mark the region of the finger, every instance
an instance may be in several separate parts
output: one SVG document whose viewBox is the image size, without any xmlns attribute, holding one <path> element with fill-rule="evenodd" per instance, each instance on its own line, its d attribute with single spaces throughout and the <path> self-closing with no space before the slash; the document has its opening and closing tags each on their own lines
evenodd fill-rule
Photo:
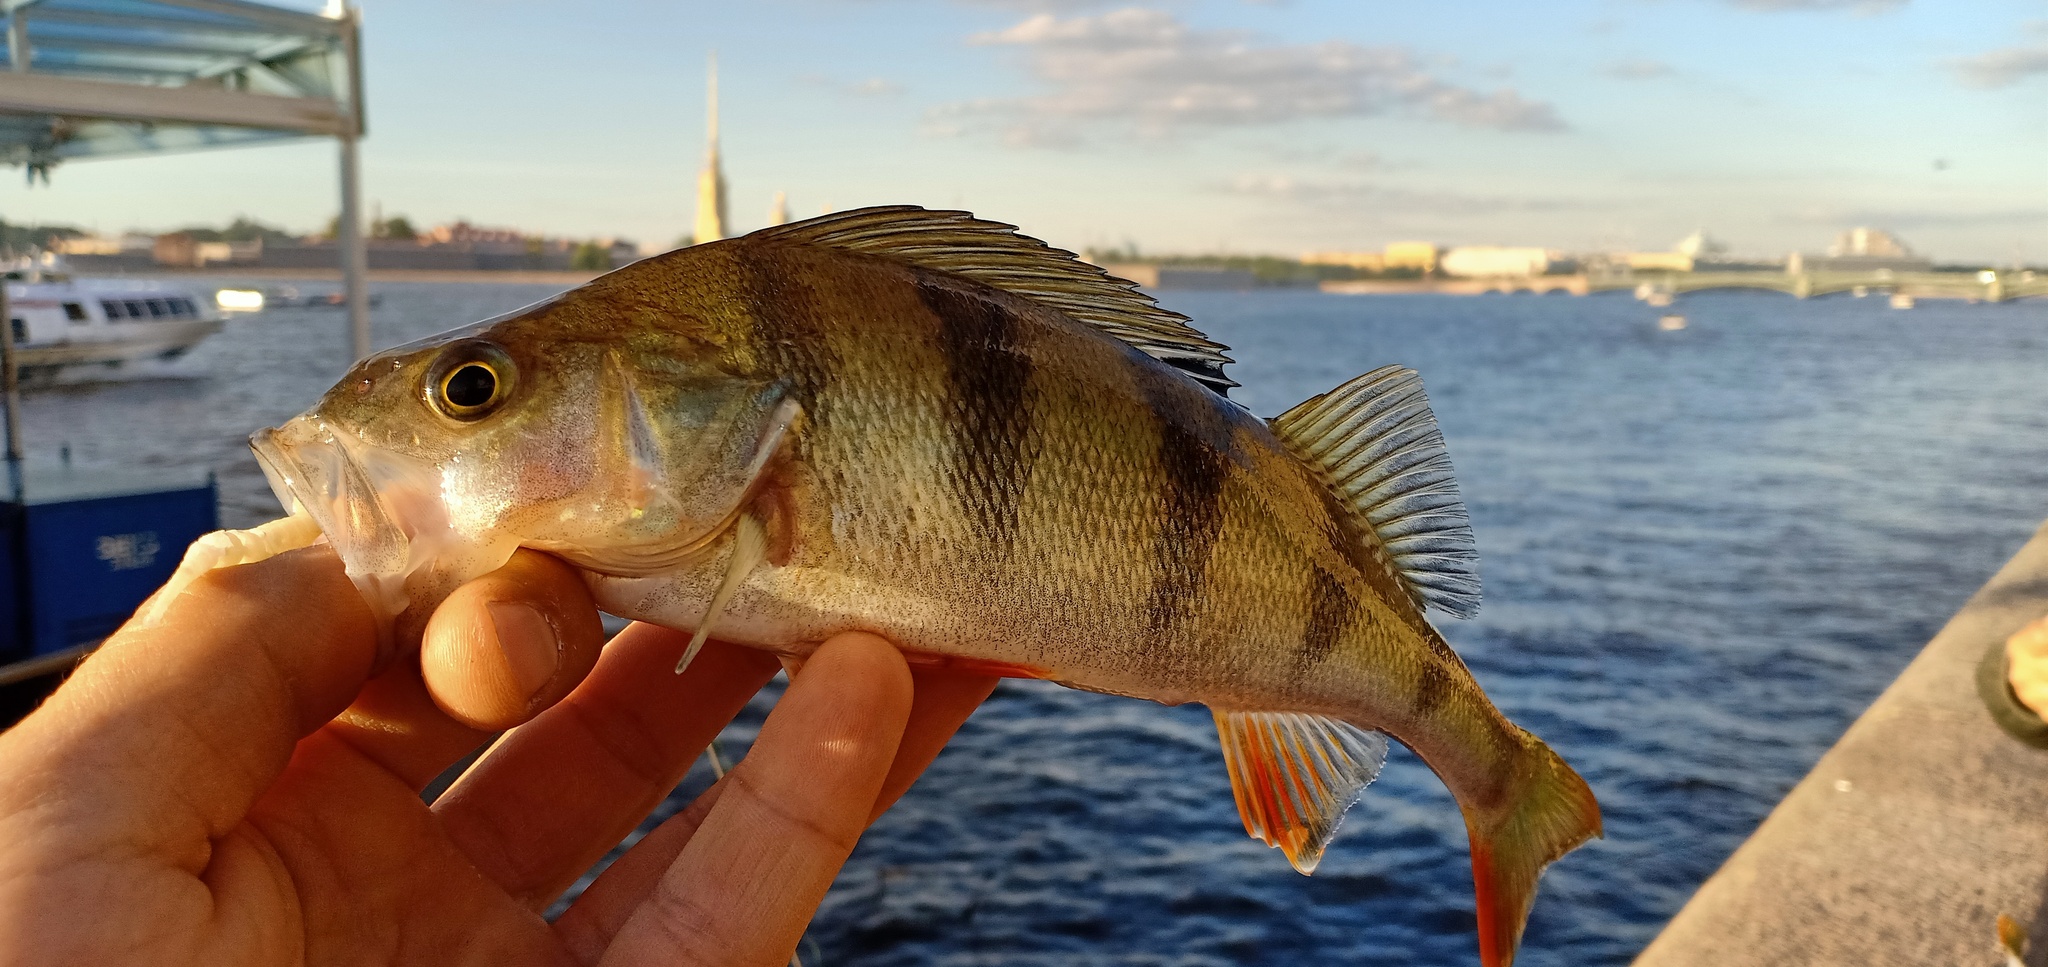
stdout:
<svg viewBox="0 0 2048 967">
<path fill-rule="evenodd" d="M 572 567 L 551 556 L 522 549 L 497 571 L 463 585 L 438 607 L 427 623 L 420 656 L 421 674 L 433 697 L 451 717 L 478 730 L 499 731 L 520 724 L 569 693 L 592 670 L 605 643 L 602 625 L 588 588 Z"/>
<path fill-rule="evenodd" d="M 614 938 L 653 891 L 729 786 L 723 778 L 693 800 L 688 807 L 663 822 L 610 864 L 554 923 L 557 935 L 578 963 L 598 963 Z"/>
<path fill-rule="evenodd" d="M 557 931 L 585 963 L 596 960 L 620 928 L 650 894 L 727 786 L 722 781 L 635 844 L 600 875 L 556 922 Z M 914 694 L 904 733 L 869 822 L 901 796 L 1000 679 L 912 666 Z"/>
<path fill-rule="evenodd" d="M 407 656 L 389 664 L 326 729 L 417 793 L 453 763 L 479 748 L 495 732 L 523 720 L 567 692 L 587 673 L 603 646 L 602 627 L 583 581 L 566 564 L 537 552 L 521 550 L 502 568 L 462 586 L 437 609 L 429 622 L 418 659 Z M 535 667 L 544 660 L 550 667 L 542 675 Z M 530 695 L 514 694 L 530 686 Z"/>
<path fill-rule="evenodd" d="M 772 655 L 712 640 L 680 677 L 672 671 L 690 636 L 650 625 L 634 624 L 612 641 L 587 680 L 558 705 L 508 734 L 434 805 L 448 834 L 484 875 L 535 910 L 543 909 L 636 826 L 673 789 L 708 744 L 777 670 Z"/>
<path fill-rule="evenodd" d="M 1000 678 L 937 669 L 912 667 L 914 697 L 901 743 L 870 818 L 870 823 L 895 803 L 927 768 L 966 720 L 992 692 Z"/>
<path fill-rule="evenodd" d="M 0 776 L 0 795 L 31 796 L 43 821 L 64 824 L 76 843 L 104 835 L 131 847 L 164 852 L 195 870 L 205 865 L 209 840 L 229 830 L 290 760 L 295 743 L 347 706 L 371 672 L 378 642 L 372 616 L 330 549 L 318 547 L 283 554 L 263 562 L 214 571 L 199 578 L 148 628 L 132 622 L 115 633 L 39 710 L 0 738 L 0 761 L 14 764 L 14 776 Z"/>
<path fill-rule="evenodd" d="M 897 749 L 909 711 L 912 685 L 907 666 L 893 645 L 873 635 L 850 632 L 827 641 L 811 657 L 769 717 L 747 758 L 728 775 L 720 798 L 638 910 L 629 917 L 605 953 L 605 963 L 776 965 L 787 963 L 813 913 L 865 827 Z"/>
</svg>

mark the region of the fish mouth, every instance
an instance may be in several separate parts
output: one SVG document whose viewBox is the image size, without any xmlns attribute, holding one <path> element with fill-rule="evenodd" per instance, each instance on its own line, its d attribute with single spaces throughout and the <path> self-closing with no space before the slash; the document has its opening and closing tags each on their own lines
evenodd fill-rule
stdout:
<svg viewBox="0 0 2048 967">
<path fill-rule="evenodd" d="M 438 511 L 438 476 L 419 464 L 368 447 L 309 414 L 252 435 L 251 445 L 275 496 L 289 512 L 310 516 L 342 560 L 348 574 L 380 618 L 387 621 L 405 611 L 410 601 L 406 584 L 422 563 L 415 538 L 423 532 L 422 524 L 446 520 Z"/>
</svg>

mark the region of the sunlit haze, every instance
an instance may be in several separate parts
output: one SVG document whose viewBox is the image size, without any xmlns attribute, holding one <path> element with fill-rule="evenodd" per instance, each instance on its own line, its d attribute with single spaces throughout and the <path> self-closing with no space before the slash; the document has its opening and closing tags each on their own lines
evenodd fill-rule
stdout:
<svg viewBox="0 0 2048 967">
<path fill-rule="evenodd" d="M 1196 0 L 1135 6 L 1056 0 L 767 0 L 745 3 L 370 2 L 364 5 L 370 135 L 364 143 L 366 198 L 420 226 L 459 218 L 559 236 L 623 236 L 656 247 L 689 232 L 704 143 L 705 59 L 715 48 L 721 65 L 724 158 L 737 230 L 764 225 L 774 191 L 787 191 L 794 215 L 886 202 L 972 209 L 1071 248 L 1133 244 L 1150 251 L 1297 254 L 1308 249 L 1373 248 L 1397 239 L 1536 245 L 1571 250 L 1660 249 L 1700 227 L 1750 256 L 1818 249 L 1851 225 L 1884 227 L 1939 261 L 2048 262 L 2048 6 L 2030 0 L 1587 0 L 1429 4 L 1350 0 Z M 224 223 L 239 213 L 304 231 L 324 224 L 336 206 L 334 144 L 313 143 L 62 165 L 45 188 L 9 178 L 0 200 L 7 221 L 67 223 L 102 232 Z"/>
</svg>

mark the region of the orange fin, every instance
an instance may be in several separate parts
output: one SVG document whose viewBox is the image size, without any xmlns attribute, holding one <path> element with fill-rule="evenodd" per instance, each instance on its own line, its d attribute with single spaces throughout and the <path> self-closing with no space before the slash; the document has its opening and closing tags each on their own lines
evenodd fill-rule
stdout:
<svg viewBox="0 0 2048 967">
<path fill-rule="evenodd" d="M 1303 874 L 1313 873 L 1344 814 L 1383 767 L 1389 747 L 1385 735 L 1322 716 L 1288 712 L 1247 712 L 1212 709 L 1237 805 L 1248 834 L 1283 850 L 1292 865 Z"/>
<path fill-rule="evenodd" d="M 1541 872 L 1547 865 L 1590 838 L 1602 834 L 1599 805 L 1584 780 L 1548 747 L 1532 739 L 1526 764 L 1518 764 L 1518 776 L 1508 800 L 1495 809 L 1465 809 L 1473 869 L 1482 967 L 1507 967 L 1515 957 Z"/>
<path fill-rule="evenodd" d="M 1051 674 L 1049 670 L 1032 665 L 927 652 L 904 650 L 902 654 L 907 663 L 914 668 L 935 669 L 1002 678 L 1046 679 Z"/>
<path fill-rule="evenodd" d="M 2027 928 L 2005 913 L 2001 912 L 1996 917 L 1996 934 L 1999 946 L 2008 958 L 2008 963 L 2019 964 L 2026 953 L 2028 938 Z"/>
</svg>

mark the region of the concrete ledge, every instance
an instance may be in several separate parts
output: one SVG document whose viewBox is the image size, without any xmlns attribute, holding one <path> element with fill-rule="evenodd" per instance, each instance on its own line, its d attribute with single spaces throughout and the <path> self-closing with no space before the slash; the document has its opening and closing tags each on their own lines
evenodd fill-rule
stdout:
<svg viewBox="0 0 2048 967">
<path fill-rule="evenodd" d="M 2002 911 L 2027 926 L 2035 941 L 2027 964 L 2048 964 L 2048 902 L 2048 752 L 2023 745 L 1997 728 L 1978 696 L 1973 675 L 1985 651 L 2048 610 L 2048 526 L 2044 526 L 1960 611 L 1635 960 L 1637 967 L 1837 964 L 1862 966 L 1998 964 L 1993 922 Z"/>
</svg>

